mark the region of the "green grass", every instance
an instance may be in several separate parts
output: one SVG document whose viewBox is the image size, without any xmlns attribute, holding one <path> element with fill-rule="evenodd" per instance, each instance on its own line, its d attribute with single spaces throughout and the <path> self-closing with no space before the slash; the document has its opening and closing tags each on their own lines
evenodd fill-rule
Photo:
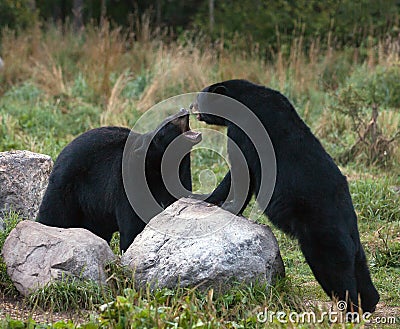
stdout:
<svg viewBox="0 0 400 329">
<path fill-rule="evenodd" d="M 3 229 L 0 229 L 0 252 L 3 248 L 4 242 L 9 234 L 15 227 L 21 219 L 18 214 L 13 211 L 9 211 L 8 213 L 3 214 Z M 7 269 L 2 257 L 0 255 L 0 292 L 8 296 L 12 296 L 13 297 L 18 295 L 18 292 L 12 282 L 7 273 Z"/>
<path fill-rule="evenodd" d="M 298 53 L 296 58 L 266 63 L 257 57 L 251 58 L 210 49 L 203 54 L 193 44 L 185 48 L 175 44 L 161 46 L 158 42 L 139 43 L 128 50 L 115 32 L 91 30 L 85 35 L 76 38 L 71 34 L 60 35 L 58 31 L 49 30 L 37 38 L 11 37 L 5 34 L 2 40 L 8 52 L 1 55 L 11 65 L 0 75 L 0 151 L 23 149 L 49 154 L 54 160 L 66 144 L 83 131 L 104 125 L 114 124 L 132 127 L 145 110 L 163 98 L 186 92 L 198 91 L 210 83 L 229 78 L 245 78 L 280 90 L 293 102 L 299 113 L 348 177 L 350 189 L 358 219 L 360 236 L 369 260 L 372 278 L 381 295 L 382 305 L 399 316 L 400 294 L 398 279 L 400 275 L 400 194 L 397 189 L 400 185 L 400 149 L 398 140 L 393 142 L 391 151 L 384 163 L 368 162 L 369 148 L 363 149 L 363 153 L 344 164 L 339 161 L 342 154 L 356 142 L 359 133 L 352 124 L 349 109 L 357 112 L 365 122 L 370 120 L 371 104 L 375 102 L 379 104 L 378 126 L 384 136 L 392 136 L 400 129 L 398 65 L 387 57 L 373 67 L 351 61 L 352 55 L 349 50 L 335 51 L 329 56 L 322 52 L 314 60 Z M 257 322 L 257 314 L 266 308 L 270 311 L 293 311 L 312 310 L 315 303 L 329 301 L 315 279 L 296 242 L 272 227 L 278 240 L 286 270 L 286 278 L 278 281 L 275 287 L 237 285 L 223 295 L 218 295 L 214 290 L 183 289 L 137 290 L 130 275 L 117 263 L 108 265 L 109 288 L 100 287 L 94 283 L 71 280 L 50 284 L 27 298 L 26 302 L 34 309 L 73 310 L 88 309 L 92 314 L 92 319 L 85 318 L 83 328 L 122 328 L 127 326 L 154 328 L 263 328 L 264 324 Z M 215 150 L 197 149 L 192 152 L 193 190 L 203 193 L 211 192 L 214 185 L 224 177 L 228 167 L 226 161 L 218 153 L 224 154 L 226 143 L 220 140 L 210 140 L 208 146 Z M 17 293 L 6 273 L 5 265 L 0 257 L 0 293 L 13 297 Z M 19 220 L 18 215 L 11 213 L 5 217 L 6 230 L 0 233 L 0 249 L 6 237 Z M 14 321 L 9 318 L 0 321 L 0 327 L 9 328 L 35 327 L 35 322 Z M 325 328 L 329 326 L 326 322 L 320 325 L 292 325 L 297 328 Z M 59 322 L 55 328 L 74 328 L 73 322 Z M 114 253 L 119 254 L 117 233 L 111 243 Z M 273 328 L 287 328 L 276 321 L 266 325 Z M 106 45 L 110 48 L 108 53 L 99 52 L 97 47 Z M 271 225 L 265 216 L 260 215 L 256 221 Z M 25 54 L 25 47 L 36 49 L 37 53 Z M 193 129 L 205 126 L 191 119 Z M 386 325 L 387 328 L 400 328 L 400 318 L 395 325 Z M 42 40 L 37 45 L 31 44 L 35 40 Z M 358 326 L 348 325 L 343 327 L 362 328 Z M 254 204 L 253 199 L 245 215 Z M 85 36 L 88 42 L 80 42 Z M 370 328 L 382 328 L 379 324 Z"/>
<path fill-rule="evenodd" d="M 349 183 L 354 206 L 357 211 L 359 219 L 362 222 L 380 223 L 391 222 L 400 222 L 400 194 L 393 189 L 400 184 L 400 179 L 397 179 L 385 177 L 379 178 L 377 177 L 373 179 L 368 178 Z"/>
<path fill-rule="evenodd" d="M 74 277 L 70 278 L 66 277 L 61 280 L 56 282 L 54 281 L 41 288 L 36 290 L 27 297 L 27 304 L 33 308 L 39 307 L 40 309 L 47 310 L 51 310 L 55 312 L 73 310 L 90 309 L 94 309 L 96 305 L 102 304 L 111 299 L 110 291 L 105 285 L 104 287 L 92 281 L 84 281 Z"/>
</svg>

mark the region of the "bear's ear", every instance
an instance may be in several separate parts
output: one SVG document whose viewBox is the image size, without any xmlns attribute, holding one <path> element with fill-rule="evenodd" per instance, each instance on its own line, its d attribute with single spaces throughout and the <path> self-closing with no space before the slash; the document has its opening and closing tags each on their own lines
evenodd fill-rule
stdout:
<svg viewBox="0 0 400 329">
<path fill-rule="evenodd" d="M 209 91 L 210 92 L 219 94 L 224 95 L 226 95 L 228 91 L 228 89 L 223 85 L 216 85 L 212 87 L 211 87 Z"/>
</svg>

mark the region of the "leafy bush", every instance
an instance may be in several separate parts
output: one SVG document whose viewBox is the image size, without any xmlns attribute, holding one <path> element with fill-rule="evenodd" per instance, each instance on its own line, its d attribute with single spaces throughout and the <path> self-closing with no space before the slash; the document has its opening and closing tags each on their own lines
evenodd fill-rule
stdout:
<svg viewBox="0 0 400 329">
<path fill-rule="evenodd" d="M 148 74 L 141 74 L 143 75 L 139 75 L 134 79 L 130 80 L 126 85 L 122 92 L 122 96 L 128 99 L 138 99 L 139 97 L 143 92 L 148 84 L 150 77 Z"/>
<path fill-rule="evenodd" d="M 400 96 L 398 92 L 400 85 L 400 67 L 394 63 L 393 65 L 377 66 L 372 70 L 365 64 L 354 70 L 354 72 L 346 79 L 343 91 L 346 91 L 346 86 L 351 86 L 352 88 L 351 93 L 346 95 L 349 99 L 351 96 L 359 98 L 359 106 L 366 107 L 376 104 L 383 108 L 390 108 L 394 109 L 400 107 Z"/>
<path fill-rule="evenodd" d="M 33 10 L 32 6 L 32 2 L 28 0 L 2 0 L 0 3 L 0 28 L 6 27 L 6 26 L 12 29 L 19 28 L 25 28 L 31 25 L 36 21 L 37 17 L 37 13 Z"/>
<path fill-rule="evenodd" d="M 335 90 L 345 82 L 349 75 L 352 70 L 352 61 L 349 57 L 351 56 L 345 50 L 340 56 L 334 57 L 329 60 L 324 67 L 320 81 L 321 87 L 322 89 L 327 91 L 331 90 Z"/>
<path fill-rule="evenodd" d="M 317 46 L 320 39 L 316 36 L 314 52 L 300 44 L 301 36 L 289 34 L 287 38 L 298 38 L 294 45 L 282 44 L 282 52 L 275 52 L 271 61 L 263 61 L 263 54 L 249 38 L 252 51 L 225 50 L 223 40 L 211 46 L 207 38 L 194 38 L 178 44 L 165 42 L 162 35 L 155 35 L 151 29 L 143 29 L 143 35 L 131 37 L 105 26 L 98 28 L 88 26 L 77 35 L 69 25 L 28 30 L 24 33 L 2 33 L 3 57 L 8 64 L 0 75 L 0 150 L 27 149 L 56 157 L 64 146 L 78 134 L 100 125 L 119 124 L 131 127 L 144 110 L 165 97 L 185 92 L 196 91 L 213 82 L 240 77 L 277 89 L 289 97 L 302 117 L 336 159 L 355 144 L 371 120 L 373 104 L 377 104 L 377 136 L 389 139 L 399 130 L 398 68 L 391 61 L 389 52 L 382 48 L 376 49 L 372 43 L 362 56 L 371 56 L 371 65 L 363 65 L 354 57 L 359 50 L 353 47 L 343 50 L 337 40 Z M 263 326 L 256 322 L 256 313 L 266 308 L 278 311 L 307 308 L 312 304 L 327 301 L 327 297 L 314 278 L 296 241 L 275 230 L 286 268 L 287 279 L 274 288 L 239 286 L 217 296 L 214 292 L 182 289 L 147 291 L 136 291 L 132 276 L 116 263 L 108 267 L 108 289 L 78 281 L 56 284 L 45 288 L 30 298 L 30 305 L 46 308 L 75 310 L 81 307 L 97 310 L 98 304 L 107 304 L 101 311 L 101 319 L 95 319 L 76 327 L 89 328 L 119 327 L 131 323 L 157 327 L 197 326 L 203 328 L 255 328 Z M 399 206 L 398 181 L 400 150 L 395 141 L 383 160 L 394 163 L 391 169 L 384 172 L 389 178 L 383 179 L 381 167 L 371 161 L 369 148 L 375 143 L 366 135 L 367 146 L 343 170 L 354 170 L 358 181 L 350 180 L 350 186 L 359 221 L 360 236 L 371 264 L 371 273 L 385 303 L 398 306 L 400 298 L 397 287 L 398 268 Z M 201 188 L 202 179 L 212 171 L 208 183 L 222 179 L 227 170 L 225 161 L 217 153 L 197 148 L 192 154 L 194 190 Z M 9 319 L 0 322 L 0 327 L 53 327 L 31 321 L 23 322 Z M 13 286 L 6 275 L 4 264 L 0 263 L 0 291 Z M 59 328 L 73 328 L 72 322 L 60 322 L 52 325 Z M 115 253 L 119 253 L 117 233 L 111 244 Z M 191 119 L 193 129 L 205 126 Z M 398 39 L 391 41 L 397 57 Z M 210 144 L 226 146 L 226 142 L 212 140 Z M 259 222 L 270 224 L 265 216 L 260 215 Z M 286 327 L 271 322 L 270 327 Z M 356 129 L 356 122 L 362 123 L 360 131 Z"/>
<path fill-rule="evenodd" d="M 7 91 L 3 96 L 15 101 L 27 102 L 31 104 L 36 103 L 39 99 L 39 97 L 43 94 L 31 81 L 27 81 L 18 86 L 14 86 Z"/>
<path fill-rule="evenodd" d="M 306 46 L 310 46 L 310 41 L 316 37 L 328 39 L 335 38 L 337 43 L 341 45 L 363 46 L 363 41 L 372 29 L 381 35 L 388 34 L 396 34 L 397 28 L 390 29 L 388 23 L 394 23 L 399 12 L 399 4 L 393 0 L 381 2 L 377 2 L 365 0 L 359 1 L 341 0 L 341 2 L 309 0 L 300 0 L 293 2 L 281 0 L 271 1 L 262 0 L 254 2 L 250 0 L 234 1 L 215 1 L 215 25 L 212 33 L 214 37 L 220 37 L 221 33 L 225 35 L 224 41 L 230 46 L 234 46 L 237 41 L 234 37 L 241 33 L 247 38 L 239 40 L 243 42 L 242 49 L 250 49 L 256 43 L 260 43 L 260 47 L 265 49 L 272 48 L 276 49 L 282 44 L 289 44 L 296 37 L 301 35 Z M 209 9 L 205 1 L 196 16 L 195 24 L 203 30 L 209 33 Z"/>
<path fill-rule="evenodd" d="M 334 113 L 333 118 L 327 124 L 329 128 L 324 128 L 326 137 L 335 144 L 340 145 L 343 150 L 337 156 L 337 160 L 344 165 L 350 162 L 358 162 L 390 168 L 396 164 L 396 156 L 399 152 L 400 128 L 400 117 L 394 109 L 397 105 L 397 97 L 399 85 L 399 79 L 393 78 L 399 76 L 400 71 L 397 67 L 378 68 L 372 73 L 368 72 L 366 67 L 362 66 L 351 74 L 342 87 L 335 92 L 336 102 L 329 106 Z"/>
<path fill-rule="evenodd" d="M 270 310 L 282 307 L 283 298 L 290 296 L 286 301 L 289 306 L 298 310 L 299 305 L 297 300 L 290 294 L 290 288 L 283 278 L 274 288 L 268 288 L 264 285 L 257 284 L 253 285 L 238 284 L 230 290 L 224 294 L 216 294 L 213 289 L 203 291 L 196 289 L 160 289 L 150 292 L 149 288 L 142 290 L 136 290 L 131 288 L 125 289 L 122 296 L 117 296 L 115 300 L 100 307 L 101 312 L 99 318 L 100 323 L 105 327 L 116 328 L 172 327 L 187 328 L 236 328 L 252 327 L 257 325 L 257 313 L 262 310 L 261 305 L 267 305 Z"/>
</svg>

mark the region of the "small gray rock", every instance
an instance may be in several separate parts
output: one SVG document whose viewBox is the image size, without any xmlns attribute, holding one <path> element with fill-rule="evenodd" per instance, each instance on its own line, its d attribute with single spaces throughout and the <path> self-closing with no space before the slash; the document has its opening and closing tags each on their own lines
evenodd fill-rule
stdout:
<svg viewBox="0 0 400 329">
<path fill-rule="evenodd" d="M 67 275 L 89 280 L 93 280 L 104 283 L 106 278 L 104 267 L 106 263 L 115 259 L 115 255 L 105 241 L 87 230 L 79 228 L 66 229 L 51 227 L 32 221 L 21 221 L 9 235 L 4 244 L 2 255 L 7 267 L 7 272 L 19 292 L 25 296 L 38 287 L 42 287 L 54 279 L 61 279 Z"/>
<path fill-rule="evenodd" d="M 272 284 L 277 276 L 284 276 L 284 268 L 277 241 L 269 227 L 257 224 L 243 217 L 236 216 L 220 208 L 201 201 L 185 198 L 179 200 L 151 220 L 142 233 L 138 235 L 121 259 L 122 264 L 129 267 L 134 271 L 137 284 L 143 287 L 147 281 L 153 286 L 173 288 L 178 285 L 182 287 L 199 285 L 212 286 L 223 289 L 229 286 L 232 281 L 243 282 L 251 282 L 255 281 Z"/>
<path fill-rule="evenodd" d="M 43 196 L 48 183 L 49 176 L 53 166 L 53 162 L 50 156 L 41 154 L 34 153 L 29 151 L 12 151 L 8 152 L 0 152 L 0 228 L 1 230 L 3 214 L 11 209 L 20 213 L 26 219 L 35 219 Z"/>
</svg>

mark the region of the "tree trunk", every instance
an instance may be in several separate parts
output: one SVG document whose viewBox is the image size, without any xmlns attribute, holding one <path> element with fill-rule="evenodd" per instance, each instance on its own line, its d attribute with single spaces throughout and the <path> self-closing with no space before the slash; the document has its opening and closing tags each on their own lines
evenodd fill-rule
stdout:
<svg viewBox="0 0 400 329">
<path fill-rule="evenodd" d="M 162 7 L 161 0 L 157 0 L 156 3 L 156 25 L 159 26 L 161 25 L 161 11 Z"/>
<path fill-rule="evenodd" d="M 101 20 L 104 20 L 106 18 L 107 10 L 106 4 L 106 0 L 101 0 Z"/>
<path fill-rule="evenodd" d="M 214 12 L 214 0 L 209 0 L 209 26 L 210 32 L 212 32 L 214 28 L 215 21 Z"/>
<path fill-rule="evenodd" d="M 36 4 L 35 0 L 29 0 L 28 3 L 29 9 L 31 9 L 33 11 L 37 10 L 36 9 Z"/>
<path fill-rule="evenodd" d="M 56 2 L 54 2 L 53 5 L 53 21 L 55 22 L 62 21 L 62 7 L 60 3 Z"/>
<path fill-rule="evenodd" d="M 83 0 L 74 0 L 73 3 L 73 10 L 72 8 L 73 14 L 73 23 L 75 31 L 80 31 L 83 26 L 83 18 L 82 14 L 83 6 Z"/>
</svg>

